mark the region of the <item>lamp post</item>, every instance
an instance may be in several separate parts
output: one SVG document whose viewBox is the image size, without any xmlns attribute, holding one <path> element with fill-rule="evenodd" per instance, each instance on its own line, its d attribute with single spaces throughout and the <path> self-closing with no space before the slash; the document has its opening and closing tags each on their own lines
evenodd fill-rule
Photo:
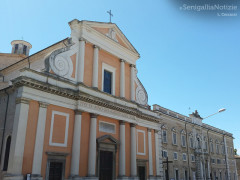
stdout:
<svg viewBox="0 0 240 180">
<path fill-rule="evenodd" d="M 202 118 L 205 119 L 212 116 L 225 111 L 227 109 L 224 108 L 222 108 L 218 110 L 219 111 L 215 113 L 205 117 L 206 118 Z"/>
<path fill-rule="evenodd" d="M 223 112 L 227 109 L 224 108 L 222 108 L 218 110 L 218 112 L 212 114 L 207 116 L 204 118 L 201 119 L 203 120 L 210 117 L 222 112 Z M 202 127 L 201 128 L 202 141 L 202 145 L 201 150 L 203 158 L 203 162 L 205 161 L 204 158 L 205 160 L 204 156 L 203 147 L 204 143 L 203 139 L 204 140 L 203 136 Z M 205 170 L 205 163 L 201 164 L 203 165 L 202 168 L 204 168 Z M 205 176 L 203 175 L 205 180 L 206 178 L 206 173 L 205 173 Z M 210 170 L 208 166 L 208 171 L 209 171 Z M 203 173 L 204 174 L 203 172 L 203 169 L 202 170 L 202 175 Z M 209 176 L 209 172 L 208 172 L 208 176 Z M 211 178 L 209 177 L 207 177 L 207 178 Z M 216 176 L 215 179 L 217 179 Z M 210 159 L 211 161 L 211 156 Z"/>
</svg>

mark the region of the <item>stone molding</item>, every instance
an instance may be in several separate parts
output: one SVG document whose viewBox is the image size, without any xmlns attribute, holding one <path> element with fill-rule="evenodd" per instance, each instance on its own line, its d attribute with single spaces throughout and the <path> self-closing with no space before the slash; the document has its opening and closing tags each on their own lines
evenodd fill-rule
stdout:
<svg viewBox="0 0 240 180">
<path fill-rule="evenodd" d="M 78 109 L 76 109 L 75 111 L 74 109 L 75 115 L 82 115 L 82 111 Z"/>
<path fill-rule="evenodd" d="M 44 83 L 28 77 L 21 76 L 13 80 L 14 86 L 16 88 L 24 86 L 39 90 L 64 97 L 75 100 L 79 100 L 83 101 L 78 105 L 82 105 L 86 107 L 92 108 L 94 107 L 101 111 L 103 109 L 113 113 L 117 111 L 122 116 L 130 118 L 135 119 L 135 117 L 146 120 L 159 123 L 160 119 L 151 115 L 146 114 L 136 108 L 130 108 L 123 105 L 122 105 L 102 99 L 98 97 L 94 97 L 83 92 L 79 90 L 74 90 L 61 88 L 56 86 Z M 79 84 L 77 85 L 79 86 L 83 86 L 85 85 Z"/>
<path fill-rule="evenodd" d="M 43 102 L 39 102 L 39 107 L 46 108 L 48 108 L 46 107 L 50 104 Z"/>
<path fill-rule="evenodd" d="M 20 97 L 22 98 L 16 98 L 16 104 L 20 104 L 21 103 L 25 104 L 29 104 L 29 102 L 31 99 Z"/>
</svg>

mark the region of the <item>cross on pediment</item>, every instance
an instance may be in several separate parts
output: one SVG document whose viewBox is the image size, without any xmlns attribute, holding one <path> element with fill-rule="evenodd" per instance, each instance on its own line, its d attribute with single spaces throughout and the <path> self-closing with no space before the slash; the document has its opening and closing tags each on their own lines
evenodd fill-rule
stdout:
<svg viewBox="0 0 240 180">
<path fill-rule="evenodd" d="M 108 13 L 110 17 L 110 21 L 109 21 L 111 24 L 111 17 L 113 17 L 113 13 L 112 15 L 111 10 L 107 11 L 107 13 Z"/>
</svg>

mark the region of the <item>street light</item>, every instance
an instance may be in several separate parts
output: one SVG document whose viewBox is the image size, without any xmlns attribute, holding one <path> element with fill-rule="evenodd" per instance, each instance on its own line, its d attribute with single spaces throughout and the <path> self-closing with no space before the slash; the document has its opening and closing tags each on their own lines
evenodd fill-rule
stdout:
<svg viewBox="0 0 240 180">
<path fill-rule="evenodd" d="M 217 114 L 225 111 L 227 109 L 224 108 L 222 108 L 218 110 L 218 112 L 212 114 L 202 119 L 202 120 Z M 201 131 L 202 141 L 202 145 L 201 150 L 203 157 L 203 159 L 205 159 L 203 151 L 203 144 L 204 146 L 203 141 L 203 135 L 202 128 L 201 126 Z M 206 177 L 205 175 L 204 180 Z M 205 164 L 202 165 L 205 166 Z M 204 173 L 203 170 L 202 173 Z M 205 170 L 205 167 L 204 168 Z M 209 174 L 208 175 L 209 177 Z"/>
<path fill-rule="evenodd" d="M 219 111 L 215 113 L 208 116 L 202 119 L 205 119 L 216 114 L 223 112 L 227 109 L 224 108 L 222 108 L 218 110 Z"/>
</svg>

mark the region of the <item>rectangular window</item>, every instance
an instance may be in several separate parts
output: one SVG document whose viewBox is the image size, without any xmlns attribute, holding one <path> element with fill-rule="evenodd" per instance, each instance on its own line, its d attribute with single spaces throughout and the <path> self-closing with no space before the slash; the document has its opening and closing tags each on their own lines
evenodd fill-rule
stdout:
<svg viewBox="0 0 240 180">
<path fill-rule="evenodd" d="M 27 46 L 25 44 L 23 47 L 23 54 L 26 55 L 27 51 L 26 53 L 27 49 Z"/>
<path fill-rule="evenodd" d="M 193 148 L 193 137 L 191 137 L 189 138 L 190 148 Z"/>
<path fill-rule="evenodd" d="M 208 148 L 207 141 L 205 141 L 205 144 L 204 149 L 207 150 Z"/>
<path fill-rule="evenodd" d="M 14 54 L 16 54 L 18 51 L 18 44 L 15 44 Z"/>
<path fill-rule="evenodd" d="M 186 147 L 186 137 L 187 136 L 183 135 L 181 137 L 182 142 L 182 146 L 185 147 Z"/>
<path fill-rule="evenodd" d="M 178 156 L 177 152 L 174 152 L 174 160 L 177 160 L 178 158 Z"/>
<path fill-rule="evenodd" d="M 163 158 L 167 158 L 168 156 L 167 151 L 165 150 L 163 150 L 162 153 Z"/>
<path fill-rule="evenodd" d="M 195 157 L 192 153 L 191 155 L 191 161 L 194 162 L 195 162 Z"/>
<path fill-rule="evenodd" d="M 219 144 L 216 144 L 216 153 L 219 154 Z"/>
<path fill-rule="evenodd" d="M 210 149 L 213 154 L 214 152 L 214 147 L 212 141 L 211 144 L 210 148 L 211 147 Z"/>
<path fill-rule="evenodd" d="M 104 87 L 103 91 L 107 93 L 112 94 L 112 87 L 111 89 L 112 85 L 112 73 L 106 70 L 104 70 Z"/>
<path fill-rule="evenodd" d="M 162 131 L 163 139 L 163 143 L 167 143 L 167 134 L 166 130 L 164 130 Z"/>
<path fill-rule="evenodd" d="M 221 164 L 221 160 L 219 159 L 217 159 L 217 164 Z"/>
<path fill-rule="evenodd" d="M 212 164 L 215 164 L 215 159 L 212 158 L 211 160 Z"/>
<path fill-rule="evenodd" d="M 173 132 L 172 136 L 173 138 L 173 144 L 176 145 L 177 145 L 177 137 L 176 133 Z"/>
<path fill-rule="evenodd" d="M 188 160 L 187 159 L 186 153 L 184 153 L 182 154 L 183 160 L 184 161 Z"/>
<path fill-rule="evenodd" d="M 115 95 L 115 80 L 116 68 L 104 63 L 102 63 L 102 91 L 110 94 Z"/>
<path fill-rule="evenodd" d="M 222 154 L 225 154 L 225 148 L 223 144 L 222 147 Z"/>
</svg>

